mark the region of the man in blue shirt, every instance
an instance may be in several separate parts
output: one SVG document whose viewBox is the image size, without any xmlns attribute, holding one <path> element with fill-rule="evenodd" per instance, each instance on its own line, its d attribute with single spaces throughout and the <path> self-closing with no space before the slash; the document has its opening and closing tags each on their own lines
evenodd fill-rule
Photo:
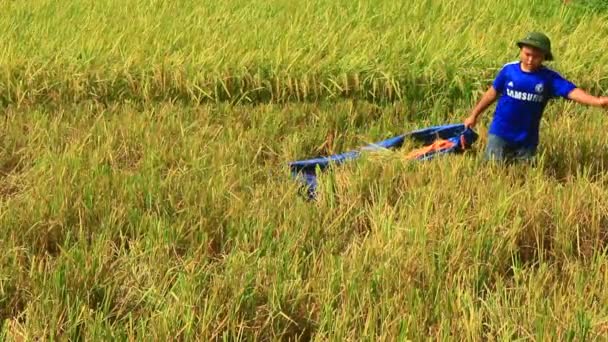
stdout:
<svg viewBox="0 0 608 342">
<path fill-rule="evenodd" d="M 520 49 L 520 61 L 509 63 L 503 66 L 490 88 L 481 99 L 464 122 L 465 126 L 472 127 L 476 124 L 480 115 L 498 98 L 495 114 L 489 129 L 486 155 L 487 159 L 506 161 L 511 160 L 529 160 L 534 158 L 539 141 L 539 129 L 541 117 L 547 103 L 552 98 L 561 97 L 591 106 L 608 107 L 608 97 L 595 97 L 582 90 L 556 72 L 544 66 L 542 62 L 553 60 L 550 39 L 541 32 L 533 32 L 517 42 Z"/>
</svg>

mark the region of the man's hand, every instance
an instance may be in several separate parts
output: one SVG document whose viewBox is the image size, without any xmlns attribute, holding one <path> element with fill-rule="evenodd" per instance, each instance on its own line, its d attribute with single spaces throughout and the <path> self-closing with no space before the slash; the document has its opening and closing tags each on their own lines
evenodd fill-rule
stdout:
<svg viewBox="0 0 608 342">
<path fill-rule="evenodd" d="M 477 123 L 478 118 L 487 108 L 489 106 L 497 99 L 498 94 L 496 90 L 492 85 L 484 94 L 480 100 L 470 114 L 464 121 L 465 127 L 469 128 L 473 128 Z"/>
<path fill-rule="evenodd" d="M 474 128 L 477 122 L 477 117 L 474 115 L 472 114 L 464 120 L 464 126 L 467 128 Z"/>
<path fill-rule="evenodd" d="M 600 106 L 604 107 L 608 109 L 608 97 L 601 97 L 600 96 L 599 101 Z"/>
</svg>

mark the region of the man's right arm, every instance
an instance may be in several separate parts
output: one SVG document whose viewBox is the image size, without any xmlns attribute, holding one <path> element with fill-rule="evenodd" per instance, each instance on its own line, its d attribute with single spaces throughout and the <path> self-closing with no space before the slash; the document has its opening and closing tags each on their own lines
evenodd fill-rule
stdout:
<svg viewBox="0 0 608 342">
<path fill-rule="evenodd" d="M 474 127 L 476 124 L 480 115 L 497 99 L 498 93 L 494 87 L 495 86 L 491 86 L 484 94 L 480 100 L 471 112 L 469 116 L 465 119 L 464 124 L 467 127 Z"/>
</svg>

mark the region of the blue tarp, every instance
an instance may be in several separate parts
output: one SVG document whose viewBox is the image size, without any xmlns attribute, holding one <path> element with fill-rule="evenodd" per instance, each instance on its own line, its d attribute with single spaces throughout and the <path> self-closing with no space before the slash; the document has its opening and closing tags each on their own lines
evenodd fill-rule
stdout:
<svg viewBox="0 0 608 342">
<path fill-rule="evenodd" d="M 428 152 L 420 155 L 415 158 L 417 160 L 428 160 L 439 154 L 460 152 L 471 146 L 478 139 L 478 134 L 461 124 L 434 126 L 413 131 L 368 145 L 356 150 L 324 157 L 295 161 L 289 163 L 290 170 L 293 176 L 302 181 L 305 187 L 309 198 L 314 198 L 316 193 L 317 181 L 317 171 L 323 171 L 331 165 L 338 165 L 350 160 L 358 158 L 363 151 L 370 151 L 384 149 L 395 149 L 401 147 L 406 139 L 421 143 L 423 145 L 430 145 L 438 139 L 448 140 L 452 142 L 453 146 L 443 149 Z"/>
</svg>

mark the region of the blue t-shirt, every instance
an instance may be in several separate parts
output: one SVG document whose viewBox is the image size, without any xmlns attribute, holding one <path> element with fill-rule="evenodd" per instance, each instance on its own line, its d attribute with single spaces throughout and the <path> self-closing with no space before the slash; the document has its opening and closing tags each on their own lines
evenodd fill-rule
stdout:
<svg viewBox="0 0 608 342">
<path fill-rule="evenodd" d="M 576 87 L 573 83 L 565 79 L 558 73 L 544 66 L 533 72 L 526 72 L 521 69 L 520 61 L 507 64 L 501 69 L 493 83 L 493 87 L 500 94 L 493 119 L 488 132 L 498 136 L 509 142 L 522 146 L 537 146 L 539 141 L 539 129 L 541 117 L 547 103 L 551 98 L 560 97 L 567 98 L 568 94 Z"/>
</svg>

